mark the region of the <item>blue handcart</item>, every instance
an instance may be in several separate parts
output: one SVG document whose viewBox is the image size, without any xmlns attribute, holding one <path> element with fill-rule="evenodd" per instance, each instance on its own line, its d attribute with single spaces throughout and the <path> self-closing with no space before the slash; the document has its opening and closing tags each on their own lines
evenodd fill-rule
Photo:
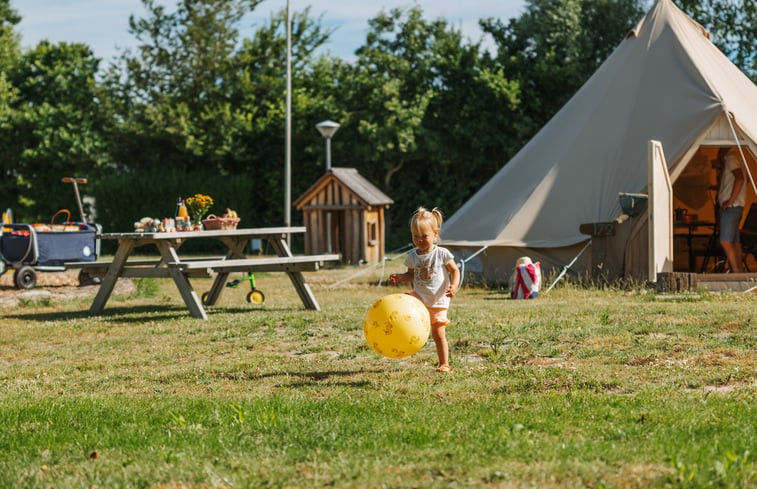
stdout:
<svg viewBox="0 0 757 489">
<path fill-rule="evenodd" d="M 101 229 L 99 225 L 87 222 L 78 190 L 78 185 L 88 182 L 83 178 L 64 177 L 62 183 L 73 183 L 81 220 L 76 222 L 70 221 L 70 211 L 62 209 L 54 214 L 49 225 L 45 224 L 35 224 L 4 222 L 0 228 L 0 275 L 10 269 L 14 270 L 13 282 L 17 289 L 32 289 L 37 283 L 37 272 L 55 272 L 66 271 L 66 264 L 71 264 L 96 261 L 100 251 L 100 243 L 97 237 Z M 58 216 L 64 216 L 63 222 L 59 224 L 54 223 Z"/>
</svg>

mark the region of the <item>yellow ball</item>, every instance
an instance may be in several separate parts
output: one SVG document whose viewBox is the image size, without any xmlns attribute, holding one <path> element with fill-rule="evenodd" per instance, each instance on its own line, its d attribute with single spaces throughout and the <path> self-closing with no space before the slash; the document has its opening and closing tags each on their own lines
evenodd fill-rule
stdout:
<svg viewBox="0 0 757 489">
<path fill-rule="evenodd" d="M 424 346 L 430 334 L 430 318 L 428 310 L 420 300 L 410 295 L 397 293 L 385 296 L 374 303 L 365 316 L 363 324 L 365 337 L 371 348 L 381 355 L 392 358 L 401 358 L 414 354 Z"/>
</svg>

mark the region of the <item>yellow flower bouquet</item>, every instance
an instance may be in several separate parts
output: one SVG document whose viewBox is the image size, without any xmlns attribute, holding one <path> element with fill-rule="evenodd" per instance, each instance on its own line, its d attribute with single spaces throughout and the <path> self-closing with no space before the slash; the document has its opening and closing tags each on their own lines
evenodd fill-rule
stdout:
<svg viewBox="0 0 757 489">
<path fill-rule="evenodd" d="M 193 196 L 186 198 L 185 202 L 189 214 L 195 224 L 200 224 L 203 218 L 207 213 L 214 202 L 211 196 L 198 193 Z"/>
</svg>

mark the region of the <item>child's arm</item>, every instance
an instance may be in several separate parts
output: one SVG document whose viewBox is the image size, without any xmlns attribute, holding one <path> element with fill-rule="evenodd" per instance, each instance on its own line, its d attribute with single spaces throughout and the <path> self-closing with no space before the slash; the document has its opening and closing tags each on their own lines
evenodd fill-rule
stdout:
<svg viewBox="0 0 757 489">
<path fill-rule="evenodd" d="M 396 285 L 399 283 L 412 282 L 414 276 L 414 272 L 412 268 L 409 268 L 405 273 L 399 274 L 391 274 L 389 278 L 390 283 Z"/>
<path fill-rule="evenodd" d="M 454 260 L 449 260 L 445 265 L 446 268 L 450 276 L 450 285 L 445 294 L 449 297 L 454 297 L 458 291 L 460 280 L 460 272 Z"/>
</svg>

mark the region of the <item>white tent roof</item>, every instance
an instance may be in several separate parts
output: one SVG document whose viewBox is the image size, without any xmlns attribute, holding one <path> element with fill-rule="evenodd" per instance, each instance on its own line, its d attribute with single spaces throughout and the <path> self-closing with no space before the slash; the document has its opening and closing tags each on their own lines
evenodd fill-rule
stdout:
<svg viewBox="0 0 757 489">
<path fill-rule="evenodd" d="M 659 0 L 629 35 L 564 107 L 496 174 L 445 223 L 441 231 L 442 244 L 454 246 L 508 246 L 548 248 L 572 245 L 588 238 L 578 231 L 581 223 L 612 221 L 620 212 L 617 193 L 643 191 L 647 183 L 647 141 L 653 139 L 662 142 L 668 164 L 672 167 L 723 112 L 730 113 L 735 126 L 751 141 L 757 140 L 757 87 L 710 41 L 707 31 L 675 6 L 671 0 Z"/>
</svg>

